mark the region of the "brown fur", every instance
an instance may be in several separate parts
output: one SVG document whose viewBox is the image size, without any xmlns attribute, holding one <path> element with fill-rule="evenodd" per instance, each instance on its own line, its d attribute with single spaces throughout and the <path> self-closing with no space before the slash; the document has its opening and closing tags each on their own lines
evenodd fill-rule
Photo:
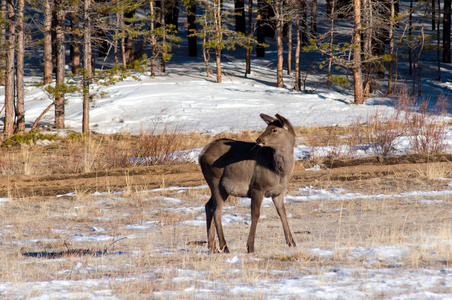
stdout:
<svg viewBox="0 0 452 300">
<path fill-rule="evenodd" d="M 251 197 L 251 211 L 252 221 L 247 246 L 248 252 L 253 252 L 255 235 L 257 224 L 260 214 L 260 208 L 264 197 L 272 197 L 283 226 L 286 242 L 290 246 L 296 245 L 292 237 L 287 220 L 283 199 L 294 167 L 294 159 L 293 152 L 295 141 L 295 134 L 292 126 L 288 120 L 277 114 L 275 118 L 261 113 L 261 118 L 268 124 L 267 128 L 258 138 L 255 143 L 244 142 L 228 139 L 220 139 L 211 143 L 204 148 L 199 158 L 202 171 L 211 191 L 211 197 L 205 206 L 206 212 L 208 247 L 212 252 L 216 252 L 215 239 L 215 227 L 218 236 L 220 251 L 229 252 L 223 233 L 221 219 L 223 203 L 229 195 L 241 197 Z"/>
</svg>

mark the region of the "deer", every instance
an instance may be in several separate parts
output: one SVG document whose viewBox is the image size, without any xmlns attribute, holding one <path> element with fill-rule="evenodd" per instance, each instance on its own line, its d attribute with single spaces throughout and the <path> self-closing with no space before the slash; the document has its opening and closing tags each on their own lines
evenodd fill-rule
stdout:
<svg viewBox="0 0 452 300">
<path fill-rule="evenodd" d="M 257 139 L 255 143 L 224 138 L 215 140 L 203 148 L 199 157 L 199 162 L 202 173 L 210 189 L 211 196 L 205 206 L 207 233 L 207 247 L 213 253 L 220 252 L 229 253 L 222 226 L 222 213 L 223 205 L 229 195 L 239 197 L 246 197 L 251 198 L 251 225 L 247 245 L 248 254 L 254 252 L 254 244 L 257 225 L 260 215 L 260 210 L 264 197 L 271 197 L 281 221 L 287 245 L 292 248 L 296 246 L 290 230 L 284 204 L 284 198 L 295 163 L 294 155 L 295 133 L 291 123 L 281 115 L 276 113 L 275 118 L 265 114 L 259 115 L 267 124 L 267 128 Z M 219 249 L 215 246 L 215 228 L 218 237 Z"/>
</svg>

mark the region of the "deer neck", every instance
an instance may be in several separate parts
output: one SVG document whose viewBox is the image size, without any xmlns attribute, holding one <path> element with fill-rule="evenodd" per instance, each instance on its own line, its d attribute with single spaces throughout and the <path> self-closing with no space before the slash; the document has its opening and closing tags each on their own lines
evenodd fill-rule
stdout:
<svg viewBox="0 0 452 300">
<path fill-rule="evenodd" d="M 283 148 L 273 149 L 273 166 L 276 173 L 283 176 L 291 174 L 293 170 L 294 164 L 293 147 L 285 147 Z"/>
</svg>

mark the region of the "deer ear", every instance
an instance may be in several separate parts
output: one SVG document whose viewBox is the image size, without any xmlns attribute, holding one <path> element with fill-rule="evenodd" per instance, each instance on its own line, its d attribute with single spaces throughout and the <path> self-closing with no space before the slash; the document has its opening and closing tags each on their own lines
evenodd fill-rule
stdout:
<svg viewBox="0 0 452 300">
<path fill-rule="evenodd" d="M 268 115 L 261 113 L 260 116 L 267 124 L 269 124 L 275 121 L 276 121 L 276 119 Z"/>
<path fill-rule="evenodd" d="M 294 130 L 292 126 L 288 120 L 282 116 L 278 114 L 274 115 L 276 116 L 277 120 L 281 123 L 282 127 L 289 131 L 294 132 Z"/>
</svg>

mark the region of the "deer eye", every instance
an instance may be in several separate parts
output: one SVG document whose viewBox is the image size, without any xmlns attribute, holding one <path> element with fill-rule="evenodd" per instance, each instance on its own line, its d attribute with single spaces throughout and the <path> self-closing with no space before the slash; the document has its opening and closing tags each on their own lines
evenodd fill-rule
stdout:
<svg viewBox="0 0 452 300">
<path fill-rule="evenodd" d="M 273 129 L 272 131 L 273 133 L 277 133 L 279 131 L 277 129 Z"/>
</svg>

